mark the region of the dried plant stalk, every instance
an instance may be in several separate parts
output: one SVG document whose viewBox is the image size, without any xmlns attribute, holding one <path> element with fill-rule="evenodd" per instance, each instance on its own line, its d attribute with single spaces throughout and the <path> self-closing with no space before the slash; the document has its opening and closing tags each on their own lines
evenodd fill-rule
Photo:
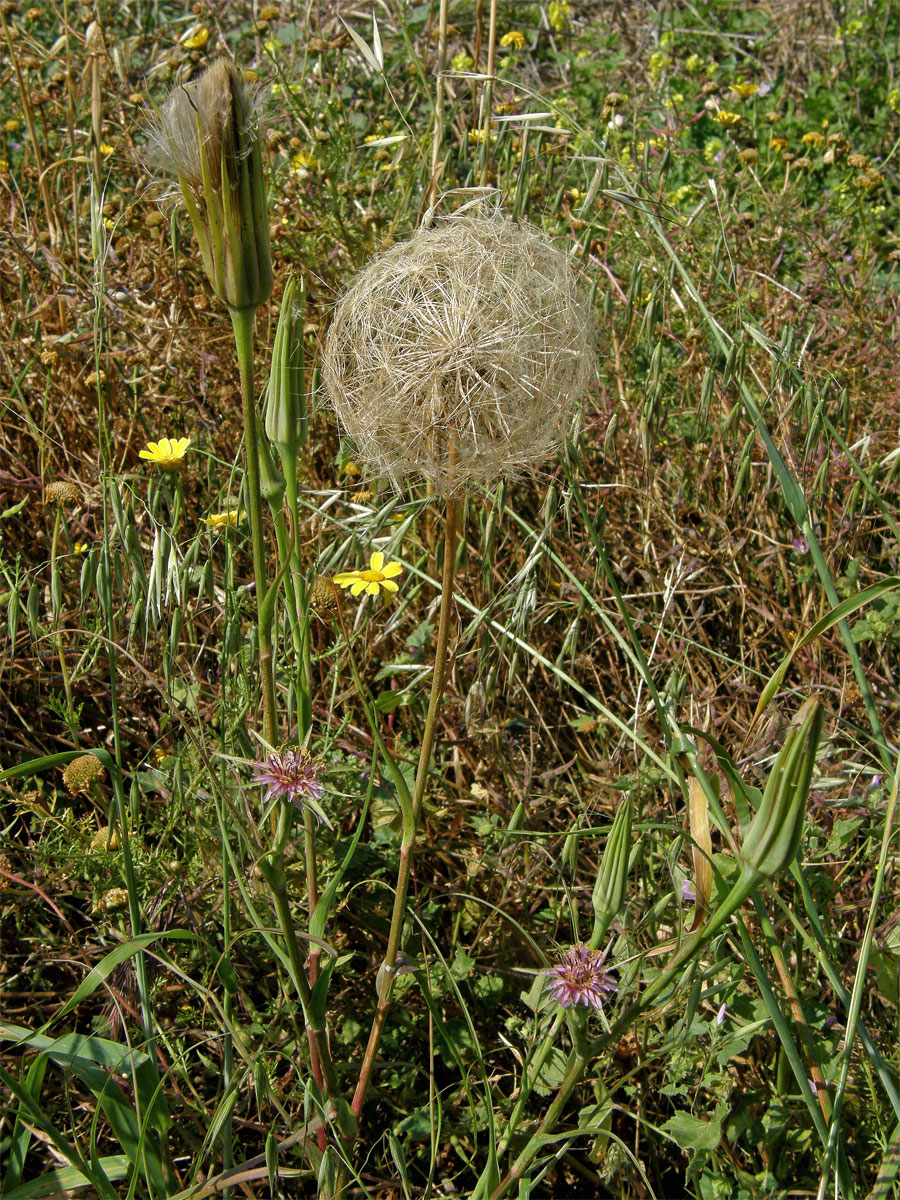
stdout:
<svg viewBox="0 0 900 1200">
<path fill-rule="evenodd" d="M 571 424 L 573 408 L 582 397 L 593 370 L 592 319 L 581 299 L 569 258 L 538 229 L 497 217 L 448 217 L 373 260 L 338 303 L 326 342 L 322 378 L 339 420 L 358 447 L 359 457 L 373 470 L 397 482 L 403 476 L 425 479 L 439 495 L 457 495 L 470 483 L 487 485 L 538 463 L 559 447 Z"/>
</svg>

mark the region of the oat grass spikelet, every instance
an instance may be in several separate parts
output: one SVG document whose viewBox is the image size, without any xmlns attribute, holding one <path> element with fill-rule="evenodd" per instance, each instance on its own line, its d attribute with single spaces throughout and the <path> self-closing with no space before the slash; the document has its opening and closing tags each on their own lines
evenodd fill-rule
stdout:
<svg viewBox="0 0 900 1200">
<path fill-rule="evenodd" d="M 326 343 L 322 378 L 339 420 L 373 473 L 387 475 L 396 483 L 404 476 L 425 479 L 439 495 L 458 495 L 470 483 L 488 485 L 537 464 L 558 448 L 570 427 L 574 405 L 582 398 L 593 369 L 592 320 L 579 295 L 576 279 L 567 256 L 536 228 L 497 217 L 452 216 L 379 256 L 364 270 L 337 305 Z"/>
</svg>

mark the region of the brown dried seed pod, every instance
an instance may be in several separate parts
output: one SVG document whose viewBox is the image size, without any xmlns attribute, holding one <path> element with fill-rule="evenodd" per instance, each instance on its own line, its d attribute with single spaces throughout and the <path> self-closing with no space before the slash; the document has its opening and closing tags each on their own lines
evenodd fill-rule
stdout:
<svg viewBox="0 0 900 1200">
<path fill-rule="evenodd" d="M 312 586 L 310 600 L 312 607 L 318 612 L 329 612 L 336 610 L 339 594 L 339 590 L 329 575 L 317 575 Z"/>
<path fill-rule="evenodd" d="M 44 492 L 44 503 L 49 505 L 53 503 L 66 504 L 75 504 L 83 500 L 84 494 L 78 486 L 67 481 L 54 480 L 47 485 Z"/>
<path fill-rule="evenodd" d="M 593 320 L 580 296 L 569 258 L 539 229 L 497 217 L 449 217 L 376 258 L 363 271 L 337 305 L 326 343 L 322 378 L 339 420 L 358 447 L 358 455 L 373 471 L 397 482 L 402 475 L 425 479 L 439 495 L 459 494 L 470 483 L 487 485 L 542 461 L 561 444 L 593 371 Z"/>
</svg>

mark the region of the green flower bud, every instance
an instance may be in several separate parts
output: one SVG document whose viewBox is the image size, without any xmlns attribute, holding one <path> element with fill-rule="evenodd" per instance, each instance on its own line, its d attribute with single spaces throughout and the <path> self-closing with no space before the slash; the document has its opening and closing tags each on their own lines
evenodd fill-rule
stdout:
<svg viewBox="0 0 900 1200">
<path fill-rule="evenodd" d="M 608 837 L 593 891 L 592 900 L 595 917 L 594 928 L 589 945 L 590 949 L 597 949 L 611 923 L 621 910 L 625 901 L 631 846 L 632 820 L 632 802 L 630 796 L 618 809 Z"/>
<path fill-rule="evenodd" d="M 285 286 L 274 342 L 265 416 L 265 429 L 270 442 L 278 448 L 282 460 L 295 460 L 300 446 L 306 441 L 308 426 L 306 403 L 303 325 L 305 310 L 305 290 L 302 278 L 291 277 Z"/>
<path fill-rule="evenodd" d="M 268 214 L 256 115 L 239 70 L 227 58 L 215 61 L 196 81 L 175 88 L 149 131 L 148 161 L 175 174 L 199 244 L 204 266 L 215 294 L 233 310 L 255 309 L 270 296 L 272 285 Z"/>
<path fill-rule="evenodd" d="M 753 872 L 760 880 L 773 877 L 786 869 L 797 855 L 803 831 L 807 799 L 824 721 L 824 710 L 817 699 L 809 698 L 793 717 L 781 750 L 772 768 L 762 800 L 747 832 L 741 851 L 745 872 Z"/>
<path fill-rule="evenodd" d="M 260 479 L 260 494 L 268 503 L 273 510 L 281 508 L 282 503 L 285 492 L 285 480 L 275 464 L 271 452 L 263 439 L 259 437 L 257 445 Z"/>
</svg>

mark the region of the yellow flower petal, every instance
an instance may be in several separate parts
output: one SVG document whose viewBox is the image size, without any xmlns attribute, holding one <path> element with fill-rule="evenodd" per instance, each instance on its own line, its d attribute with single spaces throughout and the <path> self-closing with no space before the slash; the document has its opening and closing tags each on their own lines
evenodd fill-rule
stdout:
<svg viewBox="0 0 900 1200">
<path fill-rule="evenodd" d="M 371 554 L 370 565 L 371 570 L 376 571 L 381 571 L 384 560 L 384 556 L 383 552 L 378 551 Z"/>
<path fill-rule="evenodd" d="M 382 581 L 380 586 L 385 590 L 391 593 L 395 593 L 399 591 L 398 585 L 388 578 Z"/>
<path fill-rule="evenodd" d="M 401 574 L 403 570 L 402 565 L 396 561 L 390 561 L 382 570 L 382 574 L 388 579 L 395 577 Z"/>
<path fill-rule="evenodd" d="M 353 572 L 344 572 L 336 574 L 333 578 L 334 583 L 342 587 L 348 587 L 359 580 L 359 572 L 351 571 Z"/>
<path fill-rule="evenodd" d="M 352 584 L 351 592 L 353 596 L 358 597 L 362 592 L 368 588 L 371 588 L 372 585 L 367 585 L 364 580 L 358 579 Z"/>
<path fill-rule="evenodd" d="M 377 596 L 379 593 L 379 583 L 375 582 L 370 582 L 365 589 L 368 594 Z"/>
</svg>

